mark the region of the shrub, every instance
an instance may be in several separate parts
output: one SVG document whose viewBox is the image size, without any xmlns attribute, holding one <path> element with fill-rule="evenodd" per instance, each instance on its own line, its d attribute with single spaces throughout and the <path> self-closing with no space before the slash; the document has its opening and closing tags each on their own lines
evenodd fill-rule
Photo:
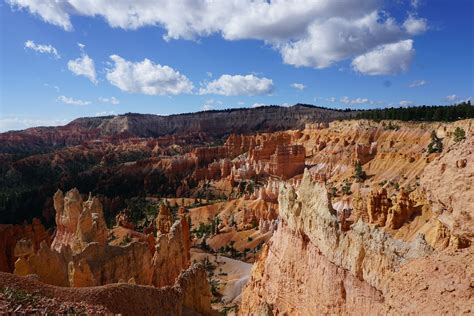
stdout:
<svg viewBox="0 0 474 316">
<path fill-rule="evenodd" d="M 465 140 L 465 132 L 463 128 L 457 127 L 456 128 L 454 132 L 454 140 L 456 143 L 462 141 L 464 138 Z"/>
<path fill-rule="evenodd" d="M 365 172 L 362 168 L 361 162 L 357 161 L 354 168 L 354 178 L 355 178 L 357 182 L 363 182 L 366 178 L 367 176 Z"/>
<path fill-rule="evenodd" d="M 431 141 L 429 145 L 428 146 L 428 153 L 438 153 L 442 152 L 443 148 L 443 144 L 441 139 L 438 137 L 437 136 L 435 131 L 432 131 L 431 136 Z"/>
</svg>

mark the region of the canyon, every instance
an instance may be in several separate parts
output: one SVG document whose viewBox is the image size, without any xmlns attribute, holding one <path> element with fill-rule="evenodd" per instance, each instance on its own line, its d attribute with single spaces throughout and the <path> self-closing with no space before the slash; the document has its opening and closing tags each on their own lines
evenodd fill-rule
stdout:
<svg viewBox="0 0 474 316">
<path fill-rule="evenodd" d="M 474 303 L 473 199 L 474 195 L 474 119 L 451 122 L 412 122 L 352 119 L 353 113 L 298 105 L 293 107 L 268 107 L 249 110 L 215 111 L 167 117 L 129 114 L 120 116 L 78 119 L 63 127 L 34 129 L 0 134 L 2 170 L 2 206 L 0 232 L 0 311 L 7 313 L 17 308 L 25 312 L 65 312 L 67 308 L 93 313 L 196 315 L 236 315 L 401 314 L 472 314 Z M 440 152 L 429 149 L 438 137 L 442 145 Z M 26 305 L 14 300 L 22 295 L 30 298 Z M 455 139 L 456 129 L 466 133 L 463 139 Z"/>
</svg>

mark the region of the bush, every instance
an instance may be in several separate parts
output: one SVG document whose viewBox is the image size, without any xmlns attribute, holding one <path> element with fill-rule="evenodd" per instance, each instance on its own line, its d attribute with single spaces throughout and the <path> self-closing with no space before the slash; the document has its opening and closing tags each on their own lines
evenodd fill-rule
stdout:
<svg viewBox="0 0 474 316">
<path fill-rule="evenodd" d="M 431 136 L 431 141 L 429 145 L 428 146 L 428 153 L 438 153 L 442 152 L 443 148 L 443 144 L 441 139 L 438 137 L 437 136 L 435 131 L 432 131 Z"/>
<path fill-rule="evenodd" d="M 363 182 L 366 178 L 367 177 L 365 171 L 363 171 L 361 163 L 358 161 L 357 161 L 354 168 L 354 178 L 355 178 L 357 182 Z"/>
<path fill-rule="evenodd" d="M 345 195 L 350 195 L 352 193 L 351 190 L 351 183 L 349 181 L 345 180 L 341 189 L 342 193 Z"/>
<path fill-rule="evenodd" d="M 463 128 L 457 127 L 456 128 L 454 132 L 454 140 L 456 143 L 462 141 L 464 138 L 465 140 L 465 132 Z"/>
</svg>

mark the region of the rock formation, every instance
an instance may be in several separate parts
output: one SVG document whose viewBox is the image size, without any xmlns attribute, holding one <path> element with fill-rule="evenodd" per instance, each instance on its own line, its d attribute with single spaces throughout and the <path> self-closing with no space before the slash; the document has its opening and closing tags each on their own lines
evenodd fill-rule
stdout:
<svg viewBox="0 0 474 316">
<path fill-rule="evenodd" d="M 279 197 L 279 211 L 281 222 L 253 269 L 251 278 L 243 293 L 241 308 L 241 314 L 250 314 L 254 311 L 266 311 L 270 314 L 339 314 L 395 313 L 402 310 L 403 303 L 393 296 L 393 289 L 388 286 L 393 278 L 403 277 L 399 271 L 413 260 L 420 260 L 432 254 L 433 250 L 427 243 L 421 234 L 410 242 L 394 238 L 375 225 L 364 222 L 360 219 L 346 230 L 341 228 L 341 223 L 331 205 L 330 199 L 324 185 L 312 181 L 309 172 L 305 172 L 302 182 L 297 190 L 292 186 L 282 186 Z M 383 193 L 372 196 L 373 215 L 387 212 L 389 225 L 397 227 L 399 222 L 392 220 L 399 215 L 403 220 L 409 212 L 410 204 L 407 200 L 407 194 L 402 192 L 396 203 L 397 207 L 391 211 L 389 207 L 381 202 L 386 198 Z M 428 298 L 421 293 L 412 293 L 414 300 L 420 300 L 422 295 L 431 302 L 431 307 L 427 306 L 427 310 L 436 310 L 440 308 L 443 300 L 440 293 Z M 370 219 L 376 224 L 383 224 L 379 215 Z M 410 308 L 403 307 L 404 312 L 417 310 L 415 305 Z"/>
<path fill-rule="evenodd" d="M 181 218 L 171 226 L 171 214 L 168 207 L 163 204 L 156 220 L 159 230 L 156 240 L 156 246 L 150 248 L 149 242 L 133 241 L 125 245 L 115 246 L 107 244 L 108 232 L 103 215 L 102 205 L 98 199 L 90 196 L 85 202 L 77 190 L 73 189 L 63 194 L 60 190 L 54 195 L 54 202 L 56 210 L 57 232 L 50 248 L 44 241 L 36 253 L 31 242 L 25 239 L 18 242 L 15 251 L 15 255 L 18 259 L 15 265 L 15 273 L 19 275 L 37 274 L 42 282 L 62 286 L 85 287 L 121 282 L 130 282 L 135 284 L 152 285 L 160 287 L 173 284 L 181 272 L 190 266 L 190 255 L 189 226 L 185 214 L 180 214 Z"/>
<path fill-rule="evenodd" d="M 15 260 L 14 250 L 18 241 L 24 239 L 31 241 L 36 252 L 40 248 L 40 244 L 44 241 L 47 245 L 51 245 L 51 237 L 44 227 L 39 219 L 33 218 L 31 225 L 12 225 L 0 224 L 0 271 L 7 272 L 13 272 Z"/>
<path fill-rule="evenodd" d="M 7 304 L 8 298 L 0 295 L 5 303 L 0 305 L 0 312 L 9 314 L 14 313 L 36 314 L 46 311 L 56 314 L 67 314 L 73 311 L 82 311 L 88 314 L 110 314 L 133 315 L 141 314 L 152 315 L 216 315 L 211 306 L 211 294 L 209 285 L 207 281 L 207 275 L 203 267 L 199 265 L 194 265 L 181 273 L 176 281 L 170 286 L 159 288 L 124 283 L 112 284 L 102 286 L 83 288 L 61 288 L 42 283 L 32 276 L 22 277 L 0 272 L 0 288 L 8 288 L 17 293 L 24 293 L 27 299 L 30 298 L 35 303 L 30 305 L 26 299 L 18 306 Z"/>
<path fill-rule="evenodd" d="M 172 217 L 171 212 L 168 206 L 164 204 L 160 204 L 159 212 L 156 219 L 156 227 L 159 234 L 168 234 L 170 231 L 172 223 Z"/>
</svg>

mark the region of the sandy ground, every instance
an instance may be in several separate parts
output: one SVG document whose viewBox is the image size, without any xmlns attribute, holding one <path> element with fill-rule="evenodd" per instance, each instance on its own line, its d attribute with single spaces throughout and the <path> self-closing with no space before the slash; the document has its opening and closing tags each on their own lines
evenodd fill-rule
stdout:
<svg viewBox="0 0 474 316">
<path fill-rule="evenodd" d="M 191 260 L 193 261 L 202 262 L 207 257 L 210 262 L 216 266 L 214 273 L 215 279 L 219 280 L 221 285 L 217 291 L 223 296 L 222 301 L 226 303 L 239 303 L 242 290 L 249 278 L 252 266 L 252 264 L 247 263 L 226 257 L 220 255 L 216 257 L 215 255 L 206 253 L 199 249 L 192 248 L 191 253 Z"/>
</svg>

